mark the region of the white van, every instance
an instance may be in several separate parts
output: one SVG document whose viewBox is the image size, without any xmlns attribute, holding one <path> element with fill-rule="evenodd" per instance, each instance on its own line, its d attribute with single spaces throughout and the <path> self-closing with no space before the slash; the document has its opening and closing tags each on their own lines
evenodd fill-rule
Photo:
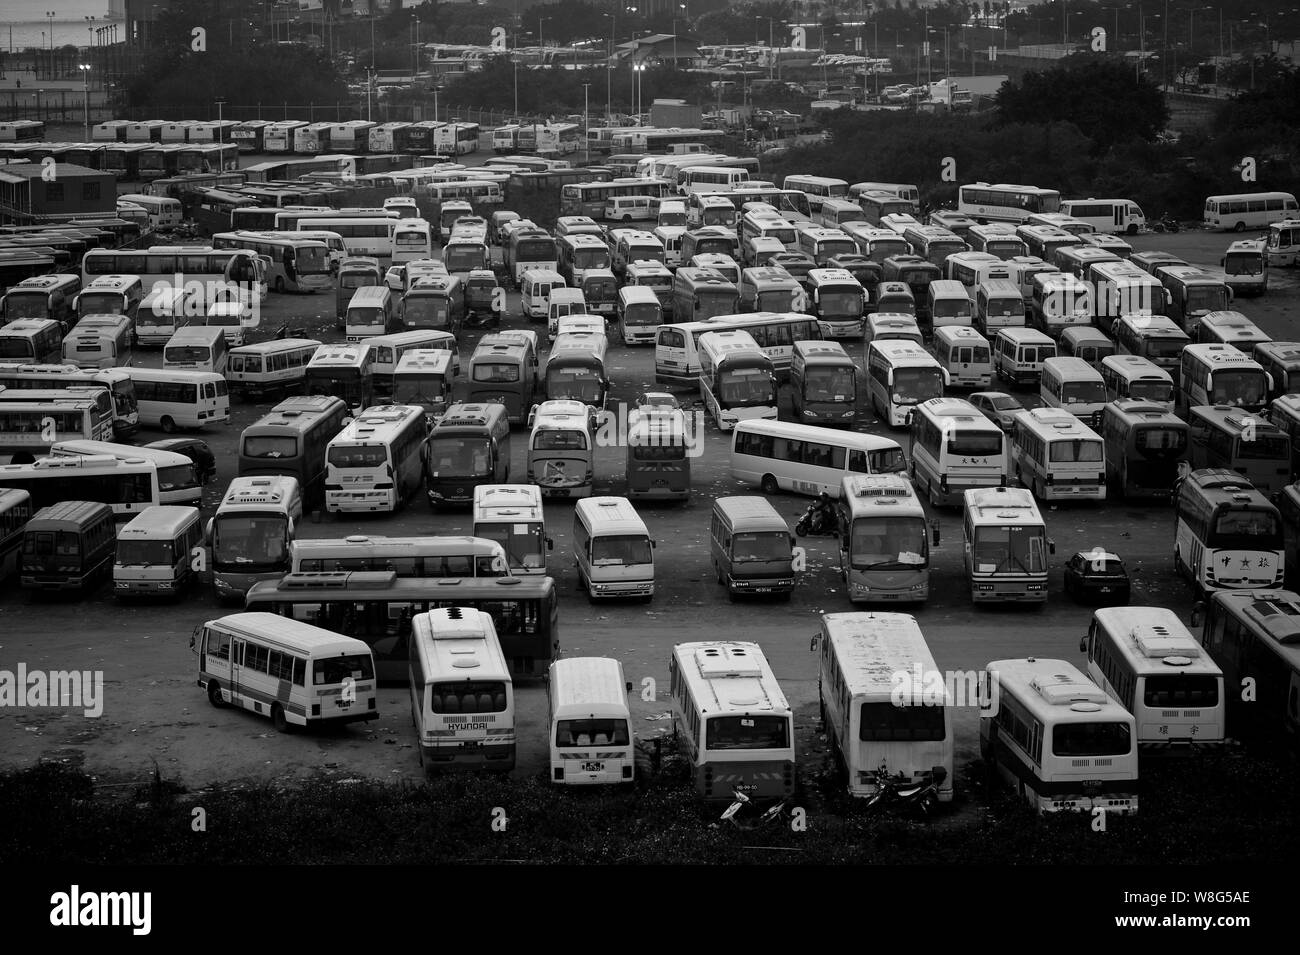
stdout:
<svg viewBox="0 0 1300 955">
<path fill-rule="evenodd" d="M 1100 428 L 1103 409 L 1108 399 L 1103 375 L 1084 359 L 1075 357 L 1053 357 L 1043 360 L 1040 376 L 1040 398 L 1045 406 L 1065 409 L 1090 427 Z"/>
<path fill-rule="evenodd" d="M 638 597 L 647 602 L 652 599 L 654 590 L 654 543 L 631 502 L 625 497 L 587 497 L 575 502 L 573 530 L 575 557 L 580 583 L 586 590 L 591 601 L 613 597 Z"/>
<path fill-rule="evenodd" d="M 918 324 L 914 316 L 903 313 L 883 312 L 872 312 L 867 317 L 864 330 L 864 346 L 869 346 L 873 341 L 896 340 L 911 340 L 924 347 L 924 340 Z"/>
<path fill-rule="evenodd" d="M 650 220 L 653 216 L 651 209 L 651 197 L 647 195 L 611 196 L 606 204 L 604 211 L 604 218 L 611 221 L 627 222 L 635 220 Z"/>
<path fill-rule="evenodd" d="M 525 316 L 531 320 L 546 318 L 549 311 L 548 302 L 553 289 L 568 287 L 566 281 L 558 272 L 547 269 L 526 269 L 523 273 L 521 284 L 522 307 Z"/>
<path fill-rule="evenodd" d="M 555 661 L 550 667 L 547 684 L 551 781 L 565 785 L 620 784 L 633 783 L 635 762 L 633 725 L 627 695 L 633 687 L 625 680 L 622 665 L 613 658 L 571 657 Z"/>
<path fill-rule="evenodd" d="M 227 338 L 222 328 L 198 325 L 179 328 L 163 346 L 163 367 L 225 374 L 229 358 Z"/>
<path fill-rule="evenodd" d="M 250 304 L 242 301 L 228 299 L 214 302 L 209 306 L 204 322 L 205 327 L 219 329 L 223 334 L 229 347 L 238 347 L 244 344 L 247 330 L 256 326 L 257 317 Z"/>
<path fill-rule="evenodd" d="M 548 302 L 547 314 L 548 334 L 551 338 L 555 336 L 559 318 L 568 315 L 590 314 L 588 310 L 584 294 L 581 289 L 562 287 L 557 287 L 552 289 Z"/>
</svg>

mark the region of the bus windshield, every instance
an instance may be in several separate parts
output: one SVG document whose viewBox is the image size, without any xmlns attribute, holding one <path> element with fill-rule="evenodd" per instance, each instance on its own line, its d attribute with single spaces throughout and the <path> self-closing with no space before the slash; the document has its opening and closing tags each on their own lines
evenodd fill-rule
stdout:
<svg viewBox="0 0 1300 955">
<path fill-rule="evenodd" d="M 1062 400 L 1064 404 L 1091 403 L 1103 403 L 1107 400 L 1104 383 L 1100 381 L 1065 382 L 1062 387 Z"/>
<path fill-rule="evenodd" d="M 581 719 L 579 720 L 561 720 L 557 722 L 556 737 L 556 746 L 629 746 L 630 737 L 627 721 L 622 719 Z"/>
<path fill-rule="evenodd" d="M 356 289 L 364 287 L 378 286 L 380 281 L 371 270 L 365 271 L 347 271 L 341 272 L 338 278 L 339 287 L 346 289 Z"/>
<path fill-rule="evenodd" d="M 928 555 L 925 520 L 919 517 L 869 517 L 854 520 L 850 545 L 851 565 L 855 570 L 876 570 L 924 567 Z"/>
<path fill-rule="evenodd" d="M 285 566 L 288 558 L 286 524 L 285 516 L 272 514 L 225 514 L 217 517 L 214 529 L 214 562 L 219 565 L 236 565 L 274 569 Z"/>
<path fill-rule="evenodd" d="M 1147 458 L 1176 458 L 1181 456 L 1188 443 L 1188 433 L 1182 429 L 1169 427 L 1149 426 L 1138 429 L 1135 438 L 1135 448 Z"/>
<path fill-rule="evenodd" d="M 449 272 L 465 272 L 486 267 L 486 251 L 484 247 L 476 245 L 452 245 L 444 249 L 443 260 Z"/>
<path fill-rule="evenodd" d="M 81 540 L 78 534 L 71 532 L 43 532 L 34 534 L 29 534 L 24 537 L 23 554 L 46 557 L 53 555 L 64 557 L 79 557 L 81 552 Z"/>
<path fill-rule="evenodd" d="M 827 316 L 846 315 L 856 317 L 861 313 L 862 305 L 862 294 L 852 290 L 824 291 L 820 294 L 819 304 L 822 315 Z M 958 314 L 954 312 L 946 314 Z"/>
<path fill-rule="evenodd" d="M 125 566 L 146 566 L 161 565 L 170 566 L 175 560 L 172 543 L 168 540 L 118 540 L 116 547 L 116 563 Z"/>
<path fill-rule="evenodd" d="M 294 248 L 293 265 L 298 274 L 328 274 L 330 270 L 328 249 L 324 247 L 307 246 Z"/>
<path fill-rule="evenodd" d="M 385 319 L 384 309 L 377 307 L 350 307 L 347 312 L 346 323 L 351 326 L 383 327 Z"/>
<path fill-rule="evenodd" d="M 394 401 L 399 404 L 435 404 L 445 399 L 445 384 L 443 376 L 434 374 L 426 375 L 404 375 L 397 377 L 394 383 Z"/>
<path fill-rule="evenodd" d="M 705 748 L 709 750 L 735 750 L 778 749 L 790 746 L 788 729 L 789 723 L 784 716 L 717 716 L 707 719 Z"/>
<path fill-rule="evenodd" d="M 779 289 L 781 290 L 761 292 L 757 297 L 756 310 L 761 311 L 784 312 L 793 310 L 793 303 L 796 290 L 792 289 Z"/>
<path fill-rule="evenodd" d="M 668 211 L 659 213 L 657 226 L 684 227 L 688 225 L 688 220 L 685 212 Z M 706 224 L 725 224 L 728 219 L 728 210 L 704 210 L 704 219 Z"/>
<path fill-rule="evenodd" d="M 251 458 L 291 458 L 297 455 L 297 439 L 292 436 L 249 436 L 244 439 L 242 451 L 243 456 Z"/>
<path fill-rule="evenodd" d="M 999 527 L 980 527 L 975 530 L 974 561 L 976 570 L 981 573 L 1020 572 L 1027 573 L 1046 573 L 1044 534 L 1042 527 L 1003 526 Z"/>
<path fill-rule="evenodd" d="M 78 302 L 78 309 L 82 315 L 103 314 L 123 314 L 124 300 L 122 293 L 110 292 L 104 293 L 82 293 Z"/>
<path fill-rule="evenodd" d="M 1209 401 L 1212 405 L 1226 405 L 1245 406 L 1262 404 L 1266 399 L 1267 394 L 1266 381 L 1262 372 L 1254 370 L 1213 372 Z"/>
<path fill-rule="evenodd" d="M 587 451 L 587 441 L 585 433 L 580 431 L 552 430 L 537 432 L 533 439 L 532 446 L 533 450 L 580 451 Z"/>
<path fill-rule="evenodd" d="M 1259 253 L 1232 253 L 1225 256 L 1224 270 L 1227 275 L 1260 275 L 1264 269 L 1264 263 L 1263 256 Z"/>
<path fill-rule="evenodd" d="M 839 401 L 851 401 L 855 393 L 856 381 L 855 370 L 850 368 L 821 368 L 808 371 L 804 380 L 804 400 Z"/>
<path fill-rule="evenodd" d="M 943 741 L 947 736 L 944 707 L 938 706 L 897 706 L 888 701 L 862 703 L 859 739 L 863 741 L 887 742 L 892 741 Z"/>
<path fill-rule="evenodd" d="M 38 319 L 47 317 L 50 310 L 49 296 L 45 293 L 36 293 L 12 291 L 5 297 L 5 316 L 8 321 L 13 321 L 19 319 Z"/>
<path fill-rule="evenodd" d="M 1228 306 L 1226 287 L 1212 287 L 1192 288 L 1188 290 L 1187 296 L 1186 311 L 1191 312 L 1226 310 Z"/>
<path fill-rule="evenodd" d="M 764 368 L 741 368 L 724 371 L 720 376 L 718 397 L 721 403 L 728 407 L 745 407 L 774 405 L 776 403 L 775 384 L 771 375 Z"/>
<path fill-rule="evenodd" d="M 1163 676 L 1147 676 L 1144 680 L 1144 702 L 1148 707 L 1169 709 L 1176 708 L 1193 708 L 1202 709 L 1216 707 L 1219 702 L 1219 681 L 1215 676 L 1180 674 Z"/>
<path fill-rule="evenodd" d="M 573 254 L 573 267 L 582 270 L 609 268 L 610 264 L 610 258 L 607 250 L 598 248 L 578 249 Z"/>
<path fill-rule="evenodd" d="M 1237 443 L 1237 458 L 1249 460 L 1290 460 L 1290 440 L 1287 436 L 1254 434 L 1250 440 L 1246 440 L 1244 436 Z"/>
<path fill-rule="evenodd" d="M 732 559 L 735 563 L 781 561 L 789 561 L 791 557 L 791 546 L 789 534 L 778 532 L 756 532 L 738 533 L 733 536 L 731 552 Z"/>
<path fill-rule="evenodd" d="M 29 340 L 15 337 L 0 338 L 0 358 L 30 359 L 34 357 L 32 344 Z"/>
<path fill-rule="evenodd" d="M 905 471 L 907 467 L 906 459 L 901 448 L 896 447 L 866 452 L 870 471 L 864 473 L 880 474 L 885 473 L 900 473 Z M 851 452 L 849 456 L 849 470 L 862 472 L 855 462 L 858 452 Z"/>
<path fill-rule="evenodd" d="M 472 380 L 478 382 L 515 382 L 520 380 L 520 370 L 518 365 L 506 363 L 475 363 L 472 374 Z"/>
<path fill-rule="evenodd" d="M 409 328 L 432 329 L 447 328 L 449 320 L 449 302 L 447 298 L 439 296 L 420 295 L 406 298 L 405 305 L 404 320 Z"/>
<path fill-rule="evenodd" d="M 1131 398 L 1152 400 L 1158 402 L 1168 402 L 1173 400 L 1173 382 L 1152 380 L 1130 382 L 1129 393 Z"/>
<path fill-rule="evenodd" d="M 206 346 L 173 346 L 165 349 L 164 354 L 164 360 L 168 362 L 179 363 L 193 362 L 197 363 L 209 361 L 210 355 L 210 349 Z"/>
<path fill-rule="evenodd" d="M 652 550 L 649 538 L 635 535 L 620 535 L 593 538 L 591 542 L 592 553 L 591 558 L 593 567 L 646 564 L 653 563 Z"/>
<path fill-rule="evenodd" d="M 936 368 L 898 368 L 893 371 L 892 395 L 895 403 L 906 404 L 913 404 L 932 398 L 942 396 L 944 386 L 942 372 Z"/>
<path fill-rule="evenodd" d="M 429 443 L 428 461 L 431 475 L 435 478 L 477 477 L 488 473 L 490 458 L 490 440 L 486 437 L 454 437 L 433 437 Z"/>
<path fill-rule="evenodd" d="M 1144 343 L 1143 354 L 1150 359 L 1178 359 L 1187 341 L 1179 338 L 1150 338 Z"/>
<path fill-rule="evenodd" d="M 714 254 L 732 256 L 735 251 L 735 244 L 730 238 L 716 237 L 703 237 L 697 239 L 695 246 L 695 255 Z M 856 251 L 855 248 L 848 251 Z"/>
<path fill-rule="evenodd" d="M 1055 726 L 1052 731 L 1053 738 L 1052 749 L 1054 755 L 1065 757 L 1094 757 L 1127 755 L 1131 750 L 1131 734 L 1129 724 L 1116 722 L 1094 722 L 1090 723 L 1062 723 Z"/>
<path fill-rule="evenodd" d="M 524 523 L 496 523 L 475 525 L 475 535 L 500 544 L 506 553 L 508 560 L 512 565 L 527 568 L 544 567 L 544 528 L 540 522 L 526 522 Z"/>
<path fill-rule="evenodd" d="M 1050 463 L 1099 463 L 1103 461 L 1103 447 L 1100 441 L 1080 439 L 1057 440 L 1050 443 L 1049 459 Z"/>
<path fill-rule="evenodd" d="M 662 310 L 658 305 L 650 303 L 634 304 L 625 307 L 623 315 L 623 325 L 630 327 L 650 327 L 660 325 L 662 321 Z"/>
</svg>

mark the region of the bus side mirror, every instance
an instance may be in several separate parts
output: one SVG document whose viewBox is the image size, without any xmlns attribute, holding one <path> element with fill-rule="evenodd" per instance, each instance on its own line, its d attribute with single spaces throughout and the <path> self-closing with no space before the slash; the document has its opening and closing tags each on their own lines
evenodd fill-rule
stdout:
<svg viewBox="0 0 1300 955">
<path fill-rule="evenodd" d="M 1226 257 L 1222 257 L 1219 264 L 1221 268 L 1226 266 Z"/>
<path fill-rule="evenodd" d="M 1235 296 L 1233 291 L 1231 287 L 1226 287 L 1228 301 L 1233 301 Z"/>
<path fill-rule="evenodd" d="M 1047 543 L 1048 543 L 1049 553 L 1054 555 L 1056 551 L 1055 546 L 1054 540 L 1049 539 Z"/>
<path fill-rule="evenodd" d="M 932 544 L 934 546 L 939 546 L 941 539 L 940 524 L 936 521 L 931 522 Z"/>
<path fill-rule="evenodd" d="M 554 542 L 552 538 L 545 538 L 547 550 L 550 551 L 554 550 Z"/>
<path fill-rule="evenodd" d="M 1198 602 L 1193 605 L 1190 616 L 1190 626 L 1195 627 L 1200 626 L 1205 606 L 1203 602 Z"/>
<path fill-rule="evenodd" d="M 295 534 L 296 523 L 294 519 L 290 518 L 288 522 L 287 531 L 289 537 L 292 538 Z"/>
<path fill-rule="evenodd" d="M 1081 653 L 1087 651 L 1087 636 L 1081 638 L 1079 648 Z"/>
<path fill-rule="evenodd" d="M 625 683 L 625 692 L 632 692 L 633 684 L 630 680 Z"/>
<path fill-rule="evenodd" d="M 214 527 L 214 518 L 210 518 L 206 523 L 204 531 L 205 543 L 210 543 L 213 537 Z"/>
<path fill-rule="evenodd" d="M 818 648 L 821 636 L 820 632 L 816 632 L 811 636 L 809 650 L 814 651 Z"/>
</svg>

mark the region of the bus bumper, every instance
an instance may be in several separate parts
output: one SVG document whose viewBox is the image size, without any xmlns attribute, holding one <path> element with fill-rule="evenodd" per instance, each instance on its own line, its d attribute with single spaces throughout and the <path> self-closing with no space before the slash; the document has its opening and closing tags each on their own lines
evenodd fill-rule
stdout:
<svg viewBox="0 0 1300 955">
<path fill-rule="evenodd" d="M 177 595 L 182 588 L 182 582 L 170 580 L 114 580 L 114 591 L 117 596 L 140 596 L 169 597 Z"/>
<path fill-rule="evenodd" d="M 393 495 L 390 491 L 342 492 L 326 491 L 326 510 L 331 513 L 359 513 L 389 511 L 393 510 Z"/>
<path fill-rule="evenodd" d="M 768 760 L 760 762 L 711 762 L 695 768 L 694 772 L 696 788 L 705 799 L 732 801 L 736 791 L 741 791 L 752 798 L 778 797 L 787 796 L 793 793 L 795 781 L 795 766 L 793 761 Z"/>
<path fill-rule="evenodd" d="M 480 744 L 475 741 L 469 741 L 441 744 L 431 744 L 421 741 L 420 750 L 426 771 L 486 769 L 505 772 L 514 769 L 516 746 L 515 742 L 490 744 Z"/>
<path fill-rule="evenodd" d="M 739 595 L 754 594 L 754 595 L 792 592 L 794 588 L 795 577 L 765 578 L 737 578 L 728 574 L 727 579 L 728 592 Z"/>
<path fill-rule="evenodd" d="M 466 504 L 472 504 L 476 482 L 467 479 L 464 485 L 433 487 L 427 487 L 426 492 L 431 507 L 448 506 L 456 506 Z"/>
<path fill-rule="evenodd" d="M 652 597 L 654 592 L 654 583 L 652 579 L 648 581 L 617 581 L 603 582 L 589 581 L 589 594 L 595 599 L 605 598 L 614 599 L 629 597 Z"/>
<path fill-rule="evenodd" d="M 929 591 L 928 582 L 922 582 L 905 587 L 889 588 L 854 582 L 849 586 L 849 596 L 852 603 L 886 602 L 902 602 L 923 601 L 928 599 Z"/>
<path fill-rule="evenodd" d="M 1004 583 L 996 582 L 976 582 L 972 584 L 972 600 L 977 603 L 994 602 L 1010 602 L 1041 603 L 1046 601 L 1048 595 L 1046 582 L 1025 583 L 1021 581 Z"/>
<path fill-rule="evenodd" d="M 842 406 L 831 406 L 820 408 L 811 408 L 805 407 L 800 413 L 800 418 L 803 423 L 831 427 L 850 427 L 854 424 L 856 417 L 856 411 L 851 404 L 846 408 Z"/>
</svg>

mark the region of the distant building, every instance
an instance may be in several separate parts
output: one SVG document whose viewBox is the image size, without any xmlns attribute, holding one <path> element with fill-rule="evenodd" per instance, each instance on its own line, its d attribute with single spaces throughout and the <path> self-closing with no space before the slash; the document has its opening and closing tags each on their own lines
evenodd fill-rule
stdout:
<svg viewBox="0 0 1300 955">
<path fill-rule="evenodd" d="M 641 63 L 661 62 L 666 64 L 689 65 L 698 57 L 698 42 L 693 38 L 684 35 L 654 34 L 619 44 L 615 49 L 615 59 L 622 62 Z"/>
<path fill-rule="evenodd" d="M 110 173 L 72 164 L 58 163 L 48 166 L 36 163 L 0 166 L 0 221 L 18 223 L 40 222 L 54 218 L 95 215 L 114 215 L 116 208 L 116 178 Z"/>
</svg>

